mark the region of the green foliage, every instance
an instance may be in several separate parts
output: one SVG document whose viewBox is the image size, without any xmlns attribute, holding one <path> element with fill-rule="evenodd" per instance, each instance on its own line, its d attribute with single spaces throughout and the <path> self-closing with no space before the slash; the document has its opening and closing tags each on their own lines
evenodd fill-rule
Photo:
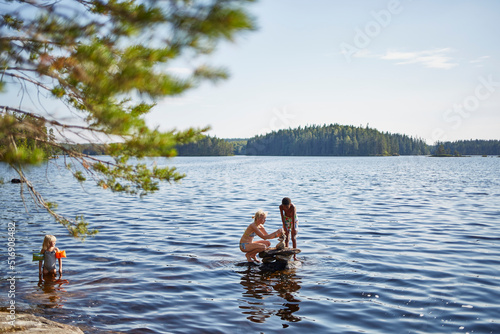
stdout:
<svg viewBox="0 0 500 334">
<path fill-rule="evenodd" d="M 417 139 L 399 134 L 384 133 L 368 127 L 358 127 L 334 124 L 330 125 L 301 127 L 295 129 L 279 130 L 266 135 L 253 137 L 247 141 L 246 155 L 269 155 L 288 156 L 292 155 L 313 156 L 346 156 L 395 155 L 416 155 L 429 154 L 429 149 L 426 143 L 421 139 Z"/>
<path fill-rule="evenodd" d="M 116 158 L 114 164 L 99 162 L 92 165 L 92 169 L 104 177 L 98 181 L 98 185 L 105 189 L 109 189 L 113 191 L 122 191 L 131 194 L 136 194 L 144 195 L 159 190 L 158 181 L 178 181 L 184 177 L 184 174 L 177 173 L 175 167 L 170 167 L 160 168 L 155 166 L 151 169 L 144 164 L 128 164 L 127 159 L 121 158 Z"/>
<path fill-rule="evenodd" d="M 432 156 L 435 157 L 450 157 L 453 156 L 449 153 L 450 151 L 445 149 L 444 145 L 440 144 L 437 148 Z"/>
<path fill-rule="evenodd" d="M 500 140 L 458 140 L 460 141 L 448 142 L 439 142 L 434 145 L 431 149 L 434 155 L 445 154 L 451 155 L 452 151 L 454 156 L 469 155 L 500 155 Z"/>
<path fill-rule="evenodd" d="M 245 155 L 246 153 L 247 140 L 245 139 L 228 139 L 227 141 L 233 144 L 234 151 L 233 149 L 234 156 L 235 155 Z"/>
<path fill-rule="evenodd" d="M 46 202 L 47 205 L 49 209 L 53 210 L 57 209 L 58 206 L 57 203 L 50 202 Z"/>
<path fill-rule="evenodd" d="M 0 160 L 9 164 L 26 165 L 34 165 L 39 164 L 57 151 L 49 144 L 53 139 L 51 132 L 47 128 L 41 119 L 29 115 L 17 114 L 13 115 L 7 114 L 0 114 L 0 132 L 2 135 L 0 138 Z"/>
<path fill-rule="evenodd" d="M 226 156 L 234 154 L 234 144 L 225 140 L 214 137 L 206 136 L 195 142 L 179 145 L 177 147 L 178 155 L 183 156 Z"/>
<path fill-rule="evenodd" d="M 8 86 L 21 92 L 17 101 L 0 100 L 0 161 L 8 163 L 23 177 L 23 167 L 45 161 L 55 154 L 63 154 L 75 161 L 67 167 L 78 181 L 83 182 L 87 174 L 98 180 L 98 184 L 111 190 L 143 195 L 157 190 L 160 181 L 176 181 L 184 177 L 172 168 L 150 168 L 130 157 L 140 158 L 148 156 L 169 157 L 176 155 L 176 146 L 200 139 L 207 128 L 164 132 L 147 127 L 144 117 L 154 108 L 156 100 L 169 96 L 179 95 L 205 81 L 216 81 L 227 78 L 227 70 L 205 64 L 192 68 L 192 74 L 182 78 L 170 73 L 167 68 L 180 59 L 188 59 L 213 52 L 219 41 L 233 41 L 238 34 L 254 29 L 254 21 L 243 8 L 253 0 L 173 1 L 124 0 L 69 0 L 63 1 L 20 0 L 0 2 L 0 92 L 5 92 Z M 42 100 L 37 110 L 24 105 L 23 95 L 33 95 L 61 101 L 78 121 L 70 122 L 64 118 L 55 118 L 46 109 Z M 108 145 L 105 140 L 98 146 L 100 154 L 107 153 L 116 159 L 109 165 L 83 148 L 71 143 L 74 137 L 85 137 L 89 143 L 98 138 L 110 138 L 118 144 Z M 90 235 L 85 221 L 80 218 L 69 220 L 55 213 L 41 196 L 35 196 L 40 205 L 44 207 L 74 235 Z M 37 191 L 30 185 L 29 189 L 33 194 Z"/>
<path fill-rule="evenodd" d="M 68 229 L 69 233 L 74 237 L 81 237 L 83 241 L 87 236 L 95 236 L 98 232 L 98 230 L 89 231 L 88 226 L 89 225 L 84 219 L 83 215 L 77 216 L 74 220 L 70 220 L 58 215 L 55 215 L 56 221 L 57 221 Z"/>
</svg>

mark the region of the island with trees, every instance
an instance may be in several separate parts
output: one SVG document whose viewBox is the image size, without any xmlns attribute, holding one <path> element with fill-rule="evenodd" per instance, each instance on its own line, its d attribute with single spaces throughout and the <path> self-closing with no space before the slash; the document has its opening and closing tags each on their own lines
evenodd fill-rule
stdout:
<svg viewBox="0 0 500 334">
<path fill-rule="evenodd" d="M 400 134 L 394 134 L 371 128 L 331 124 L 332 125 L 313 126 L 284 129 L 246 139 L 222 139 L 215 137 L 206 137 L 186 145 L 177 146 L 178 155 L 182 156 L 231 155 L 304 156 L 386 156 L 409 155 L 429 155 L 443 157 L 456 157 L 474 155 L 500 155 L 500 140 L 464 140 L 452 142 L 438 142 L 433 145 L 429 145 L 422 139 Z"/>
</svg>

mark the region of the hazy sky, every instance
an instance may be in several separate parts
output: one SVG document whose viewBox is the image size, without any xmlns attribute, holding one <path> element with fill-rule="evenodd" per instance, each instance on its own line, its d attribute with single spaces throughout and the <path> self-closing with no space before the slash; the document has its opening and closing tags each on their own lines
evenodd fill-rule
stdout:
<svg viewBox="0 0 500 334">
<path fill-rule="evenodd" d="M 222 138 L 247 138 L 282 128 L 337 123 L 344 125 L 369 126 L 385 132 L 402 133 L 425 139 L 430 144 L 438 140 L 481 139 L 500 139 L 500 0 L 310 0 L 262 0 L 248 8 L 256 18 L 259 29 L 238 38 L 235 44 L 224 44 L 209 58 L 210 64 L 228 67 L 231 78 L 216 85 L 206 84 L 177 98 L 162 100 L 148 118 L 149 125 L 158 125 L 163 129 L 211 126 L 210 134 Z M 172 72 L 181 74 L 189 69 L 185 64 L 179 64 Z"/>
</svg>

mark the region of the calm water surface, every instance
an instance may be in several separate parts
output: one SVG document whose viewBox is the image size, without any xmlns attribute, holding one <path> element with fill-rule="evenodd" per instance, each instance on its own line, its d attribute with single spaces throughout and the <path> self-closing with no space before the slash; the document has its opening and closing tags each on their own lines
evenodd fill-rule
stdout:
<svg viewBox="0 0 500 334">
<path fill-rule="evenodd" d="M 72 238 L 44 212 L 27 200 L 28 213 L 19 197 L 20 185 L 6 183 L 0 186 L 1 269 L 0 306 L 7 306 L 7 224 L 15 221 L 17 262 L 16 301 L 17 308 L 54 320 L 79 326 L 87 333 L 278 333 L 500 333 L 500 158 L 356 157 L 228 157 L 186 158 L 158 162 L 176 166 L 188 175 L 180 184 L 164 185 L 159 192 L 141 199 L 102 190 L 89 181 L 82 186 L 68 176 L 64 168 L 51 165 L 30 169 L 29 174 L 46 198 L 59 204 L 58 212 L 71 216 L 84 214 L 89 223 L 100 231 L 97 237 L 83 242 Z M 300 223 L 299 242 L 301 267 L 286 272 L 264 273 L 257 267 L 241 266 L 246 257 L 239 251 L 238 242 L 253 213 L 261 208 L 269 212 L 266 228 L 272 232 L 280 227 L 278 204 L 285 195 L 297 205 Z M 38 282 L 38 263 L 31 261 L 31 251 L 39 249 L 46 233 L 58 236 L 57 246 L 67 252 L 62 279 L 52 282 Z M 16 176 L 4 166 L 0 166 L 0 177 L 7 181 Z"/>
</svg>

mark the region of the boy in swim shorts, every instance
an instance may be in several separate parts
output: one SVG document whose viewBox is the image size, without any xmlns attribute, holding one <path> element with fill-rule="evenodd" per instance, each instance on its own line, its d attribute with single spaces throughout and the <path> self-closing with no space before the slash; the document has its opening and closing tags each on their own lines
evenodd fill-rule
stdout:
<svg viewBox="0 0 500 334">
<path fill-rule="evenodd" d="M 291 235 L 292 244 L 293 248 L 297 248 L 296 240 L 296 236 L 298 232 L 298 222 L 296 206 L 292 203 L 290 198 L 286 197 L 282 199 L 282 203 L 279 207 L 285 235 L 285 247 L 289 247 L 290 233 Z M 297 259 L 295 253 L 293 257 L 295 261 Z"/>
</svg>

